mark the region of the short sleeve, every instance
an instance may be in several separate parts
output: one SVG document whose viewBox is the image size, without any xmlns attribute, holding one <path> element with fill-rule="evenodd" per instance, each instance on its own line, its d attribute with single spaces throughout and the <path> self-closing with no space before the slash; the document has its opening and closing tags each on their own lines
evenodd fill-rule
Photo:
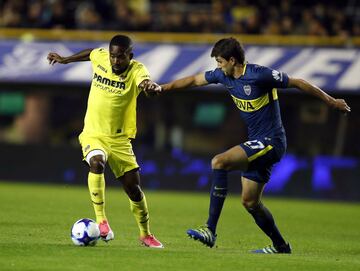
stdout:
<svg viewBox="0 0 360 271">
<path fill-rule="evenodd" d="M 205 74 L 205 78 L 208 83 L 217 83 L 221 82 L 221 78 L 223 75 L 222 71 L 218 68 L 212 71 L 206 71 Z"/>
<path fill-rule="evenodd" d="M 97 61 L 96 60 L 99 56 L 100 53 L 104 51 L 104 48 L 95 48 L 97 49 L 93 49 L 91 52 L 89 57 L 91 62 Z"/>
<path fill-rule="evenodd" d="M 149 72 L 145 66 L 141 63 L 139 63 L 137 67 L 137 72 L 135 76 L 135 82 L 137 87 L 139 86 L 141 82 L 147 79 L 150 80 L 150 76 Z"/>
<path fill-rule="evenodd" d="M 289 79 L 287 74 L 283 72 L 271 69 L 267 67 L 261 66 L 258 67 L 259 71 L 259 75 L 258 80 L 259 80 L 259 84 L 272 88 L 287 88 Z"/>
</svg>

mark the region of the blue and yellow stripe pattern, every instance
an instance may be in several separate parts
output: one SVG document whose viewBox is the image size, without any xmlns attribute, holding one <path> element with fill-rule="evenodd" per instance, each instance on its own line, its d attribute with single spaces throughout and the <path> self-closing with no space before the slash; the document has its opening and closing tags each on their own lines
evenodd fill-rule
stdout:
<svg viewBox="0 0 360 271">
<path fill-rule="evenodd" d="M 238 98 L 232 95 L 231 96 L 238 109 L 244 112 L 253 112 L 258 110 L 269 104 L 270 100 L 269 93 L 267 93 L 255 99 L 251 100 L 247 100 Z M 273 87 L 272 92 L 273 100 L 278 100 L 277 89 Z"/>
</svg>

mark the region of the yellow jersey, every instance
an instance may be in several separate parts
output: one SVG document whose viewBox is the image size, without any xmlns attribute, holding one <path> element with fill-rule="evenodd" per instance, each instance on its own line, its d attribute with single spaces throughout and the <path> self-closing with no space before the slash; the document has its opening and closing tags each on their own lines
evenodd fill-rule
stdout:
<svg viewBox="0 0 360 271">
<path fill-rule="evenodd" d="M 130 138 L 135 138 L 136 134 L 136 100 L 141 91 L 138 86 L 144 79 L 150 79 L 149 72 L 143 64 L 135 60 L 131 60 L 129 65 L 125 72 L 119 75 L 113 74 L 109 57 L 109 51 L 102 48 L 93 49 L 90 55 L 90 60 L 92 64 L 93 72 L 92 82 L 88 100 L 87 109 L 85 117 L 83 133 L 88 135 L 99 136 L 107 136 L 112 137 L 124 135 Z"/>
</svg>

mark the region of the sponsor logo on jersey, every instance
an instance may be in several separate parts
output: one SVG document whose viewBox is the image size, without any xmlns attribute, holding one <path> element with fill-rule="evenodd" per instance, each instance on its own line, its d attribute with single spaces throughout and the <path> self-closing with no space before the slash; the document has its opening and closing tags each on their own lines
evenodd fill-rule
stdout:
<svg viewBox="0 0 360 271">
<path fill-rule="evenodd" d="M 115 88 L 120 89 L 125 89 L 125 83 L 109 79 L 110 78 L 103 77 L 99 75 L 96 73 L 94 73 L 93 81 L 95 81 L 102 84 Z"/>
<path fill-rule="evenodd" d="M 255 99 L 250 100 L 238 98 L 232 95 L 231 96 L 238 109 L 244 112 L 252 112 L 260 109 L 270 103 L 269 93 L 267 93 Z M 272 91 L 272 97 L 273 100 L 277 100 L 278 98 L 277 94 L 277 90 L 274 88 Z"/>
<path fill-rule="evenodd" d="M 254 105 L 253 105 L 251 101 L 244 100 L 240 99 L 234 99 L 234 101 L 236 105 L 241 111 L 250 112 L 255 111 L 256 109 Z"/>
</svg>

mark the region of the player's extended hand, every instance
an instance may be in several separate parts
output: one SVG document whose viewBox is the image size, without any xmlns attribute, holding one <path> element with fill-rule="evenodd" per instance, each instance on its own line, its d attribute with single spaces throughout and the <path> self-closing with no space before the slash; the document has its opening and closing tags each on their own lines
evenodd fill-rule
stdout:
<svg viewBox="0 0 360 271">
<path fill-rule="evenodd" d="M 333 108 L 338 110 L 346 114 L 347 113 L 351 112 L 351 108 L 349 107 L 344 99 L 334 99 L 334 100 L 331 105 Z"/>
<path fill-rule="evenodd" d="M 67 64 L 66 59 L 67 58 L 63 57 L 56 53 L 50 52 L 47 57 L 47 61 L 48 60 L 50 65 L 54 65 L 55 63 L 66 64 Z"/>
<path fill-rule="evenodd" d="M 146 80 L 143 85 L 143 89 L 146 95 L 149 96 L 155 96 L 159 94 L 162 90 L 161 86 L 154 82 L 150 80 Z"/>
</svg>

